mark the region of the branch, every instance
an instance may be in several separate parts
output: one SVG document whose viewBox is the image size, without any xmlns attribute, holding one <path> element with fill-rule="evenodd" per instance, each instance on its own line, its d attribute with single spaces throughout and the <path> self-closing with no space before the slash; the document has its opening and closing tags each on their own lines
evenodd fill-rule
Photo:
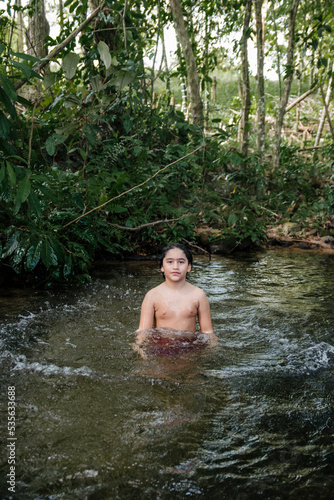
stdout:
<svg viewBox="0 0 334 500">
<path fill-rule="evenodd" d="M 210 260 L 211 260 L 211 256 L 210 252 L 209 252 L 203 248 L 197 245 L 196 245 L 184 238 L 181 239 L 186 242 L 188 245 L 193 247 L 203 252 L 208 255 Z"/>
<path fill-rule="evenodd" d="M 285 112 L 285 113 L 289 111 L 294 107 L 300 102 L 305 99 L 305 98 L 316 90 L 318 89 L 318 85 L 317 85 L 310 89 L 286 107 Z"/>
<path fill-rule="evenodd" d="M 266 212 L 270 213 L 275 216 L 275 217 L 280 218 L 280 216 L 271 210 L 266 208 L 267 207 L 264 207 L 260 205 L 258 205 L 260 209 L 261 208 L 263 210 L 268 211 Z"/>
<path fill-rule="evenodd" d="M 123 230 L 136 231 L 140 230 L 146 227 L 153 226 L 163 223 L 173 222 L 181 220 L 188 216 L 190 214 L 186 214 L 178 218 L 171 219 L 167 219 L 155 221 L 150 223 L 146 223 L 136 227 L 127 227 L 112 223 L 110 225 L 112 226 Z"/>
<path fill-rule="evenodd" d="M 200 146 L 191 152 L 184 156 L 167 165 L 159 170 L 153 175 L 141 183 L 118 195 L 108 200 L 104 203 L 83 214 L 65 225 L 59 229 L 63 229 L 74 223 L 78 221 L 84 217 L 102 208 L 110 203 L 115 200 L 146 184 L 151 180 L 171 166 L 186 158 L 191 155 L 195 153 L 205 146 L 203 142 Z"/>
<path fill-rule="evenodd" d="M 300 152 L 305 151 L 313 150 L 317 149 L 321 149 L 327 147 L 326 145 L 322 145 L 320 146 L 316 146 L 303 148 L 296 150 Z"/>
<path fill-rule="evenodd" d="M 44 58 L 36 64 L 39 64 L 37 71 L 39 74 L 43 68 L 57 55 L 76 37 L 78 33 L 84 29 L 97 15 L 105 6 L 105 0 L 95 9 L 87 19 L 60 44 L 51 51 L 46 58 Z M 14 83 L 15 89 L 17 90 L 21 87 L 26 83 L 26 79 L 21 79 Z"/>
</svg>

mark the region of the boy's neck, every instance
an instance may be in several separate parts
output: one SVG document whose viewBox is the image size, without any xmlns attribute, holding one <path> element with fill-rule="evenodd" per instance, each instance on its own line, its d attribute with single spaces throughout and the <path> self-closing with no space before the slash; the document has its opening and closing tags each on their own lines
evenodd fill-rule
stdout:
<svg viewBox="0 0 334 500">
<path fill-rule="evenodd" d="M 175 289 L 181 289 L 188 284 L 186 280 L 185 279 L 181 281 L 177 281 L 175 282 L 166 278 L 165 280 L 165 284 L 168 288 Z"/>
</svg>

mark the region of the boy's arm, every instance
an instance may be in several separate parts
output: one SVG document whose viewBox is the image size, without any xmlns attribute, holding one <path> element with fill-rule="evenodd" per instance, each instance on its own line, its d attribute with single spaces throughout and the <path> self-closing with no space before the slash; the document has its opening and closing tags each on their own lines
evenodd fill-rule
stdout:
<svg viewBox="0 0 334 500">
<path fill-rule="evenodd" d="M 215 345 L 218 344 L 218 339 L 213 330 L 210 311 L 210 307 L 209 302 L 206 296 L 203 291 L 200 297 L 198 311 L 198 319 L 201 332 L 208 334 L 210 338 L 211 343 Z"/>
<path fill-rule="evenodd" d="M 148 292 L 145 297 L 142 303 L 141 310 L 140 322 L 138 330 L 144 330 L 151 329 L 153 328 L 154 320 L 154 316 L 155 312 L 154 307 L 154 301 L 149 292 Z"/>
<path fill-rule="evenodd" d="M 150 295 L 149 291 L 145 297 L 142 303 L 141 310 L 140 322 L 139 327 L 137 331 L 137 336 L 135 344 L 133 344 L 133 348 L 144 358 L 147 358 L 143 348 L 141 347 L 145 340 L 148 335 L 148 330 L 153 329 L 155 311 L 154 310 L 154 302 Z"/>
</svg>

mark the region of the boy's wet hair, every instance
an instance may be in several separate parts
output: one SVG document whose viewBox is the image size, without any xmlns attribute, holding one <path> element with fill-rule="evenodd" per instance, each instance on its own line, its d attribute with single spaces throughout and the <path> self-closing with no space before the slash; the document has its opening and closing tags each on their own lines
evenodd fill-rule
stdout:
<svg viewBox="0 0 334 500">
<path fill-rule="evenodd" d="M 171 243 L 163 249 L 161 255 L 159 259 L 159 263 L 160 267 L 163 265 L 163 261 L 168 251 L 175 248 L 179 249 L 183 251 L 188 261 L 188 263 L 192 265 L 193 260 L 192 255 L 190 251 L 185 245 L 177 243 Z"/>
</svg>

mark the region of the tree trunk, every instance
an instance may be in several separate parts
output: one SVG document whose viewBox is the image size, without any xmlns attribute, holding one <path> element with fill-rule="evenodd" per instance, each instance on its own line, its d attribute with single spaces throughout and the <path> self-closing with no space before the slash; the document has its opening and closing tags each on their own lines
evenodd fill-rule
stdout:
<svg viewBox="0 0 334 500">
<path fill-rule="evenodd" d="M 326 96 L 324 100 L 324 106 L 320 120 L 318 128 L 314 146 L 317 147 L 319 144 L 325 122 L 326 117 L 326 113 L 328 116 L 328 107 L 330 102 L 332 90 L 332 77 L 331 75 L 328 85 L 327 92 Z M 331 122 L 329 119 L 329 124 L 331 124 Z M 334 70 L 334 65 L 333 68 Z"/>
<path fill-rule="evenodd" d="M 59 25 L 62 30 L 64 26 L 64 15 L 63 0 L 58 0 L 59 18 Z"/>
<path fill-rule="evenodd" d="M 263 153 L 265 145 L 265 104 L 264 81 L 264 32 L 262 14 L 262 10 L 263 0 L 255 0 L 256 23 L 257 33 L 257 79 L 258 101 L 257 124 L 258 122 L 257 141 L 257 147 L 260 152 Z"/>
<path fill-rule="evenodd" d="M 174 27 L 184 55 L 187 72 L 187 76 L 191 105 L 192 117 L 193 123 L 197 124 L 198 126 L 203 127 L 204 120 L 203 113 L 203 104 L 201 99 L 198 73 L 197 69 L 196 62 L 184 21 L 180 0 L 170 0 L 170 4 L 174 22 Z"/>
<path fill-rule="evenodd" d="M 37 65 L 34 66 L 34 70 L 40 73 L 43 68 L 48 65 L 50 61 L 60 53 L 77 35 L 81 31 L 94 19 L 103 8 L 106 2 L 103 2 L 91 15 L 87 17 L 88 18 L 61 43 L 53 49 L 43 61 Z M 20 79 L 13 84 L 16 90 L 20 88 L 26 83 L 26 79 Z"/>
<path fill-rule="evenodd" d="M 294 56 L 295 34 L 295 26 L 297 13 L 300 0 L 293 0 L 293 4 L 290 12 L 289 35 L 287 58 L 286 69 L 287 67 L 287 74 L 284 85 L 282 96 L 280 101 L 275 130 L 275 139 L 273 155 L 273 165 L 274 169 L 279 167 L 280 146 L 283 121 L 290 92 L 293 75 L 293 62 Z"/>
<path fill-rule="evenodd" d="M 45 15 L 45 9 L 44 0 L 37 0 L 34 3 L 35 12 L 28 26 L 26 33 L 27 53 L 41 59 L 46 57 L 47 55 L 46 37 L 48 36 L 50 31 L 50 27 Z"/>
<path fill-rule="evenodd" d="M 278 34 L 276 19 L 275 6 L 275 2 L 276 1 L 272 0 L 272 6 L 273 16 L 275 35 L 275 45 L 276 49 L 277 67 L 278 78 L 279 88 L 279 96 L 281 100 L 282 92 L 281 71 L 280 51 L 278 41 Z"/>
<path fill-rule="evenodd" d="M 23 45 L 24 40 L 24 36 L 23 35 L 25 31 L 23 16 L 22 12 L 20 9 L 22 5 L 21 4 L 21 0 L 15 0 L 15 6 L 16 4 L 18 8 L 17 19 L 17 29 L 18 33 L 17 46 L 17 51 L 21 53 L 23 53 L 24 49 L 24 43 Z"/>
<path fill-rule="evenodd" d="M 247 49 L 249 34 L 249 29 L 251 13 L 252 0 L 246 0 L 245 12 L 243 28 L 242 39 L 241 41 L 242 45 L 242 65 L 243 85 L 242 89 L 243 93 L 243 98 L 242 100 L 243 104 L 241 120 L 241 153 L 246 156 L 248 152 L 249 121 L 249 114 L 251 102 L 250 99 L 249 71 L 248 56 L 248 47 Z"/>
<path fill-rule="evenodd" d="M 303 65 L 300 53 L 298 53 L 298 60 L 297 64 L 299 68 L 298 90 L 298 99 L 301 95 L 302 85 L 302 75 Z M 299 102 L 296 107 L 296 114 L 295 131 L 298 132 L 299 125 L 300 119 L 300 107 Z"/>
</svg>

